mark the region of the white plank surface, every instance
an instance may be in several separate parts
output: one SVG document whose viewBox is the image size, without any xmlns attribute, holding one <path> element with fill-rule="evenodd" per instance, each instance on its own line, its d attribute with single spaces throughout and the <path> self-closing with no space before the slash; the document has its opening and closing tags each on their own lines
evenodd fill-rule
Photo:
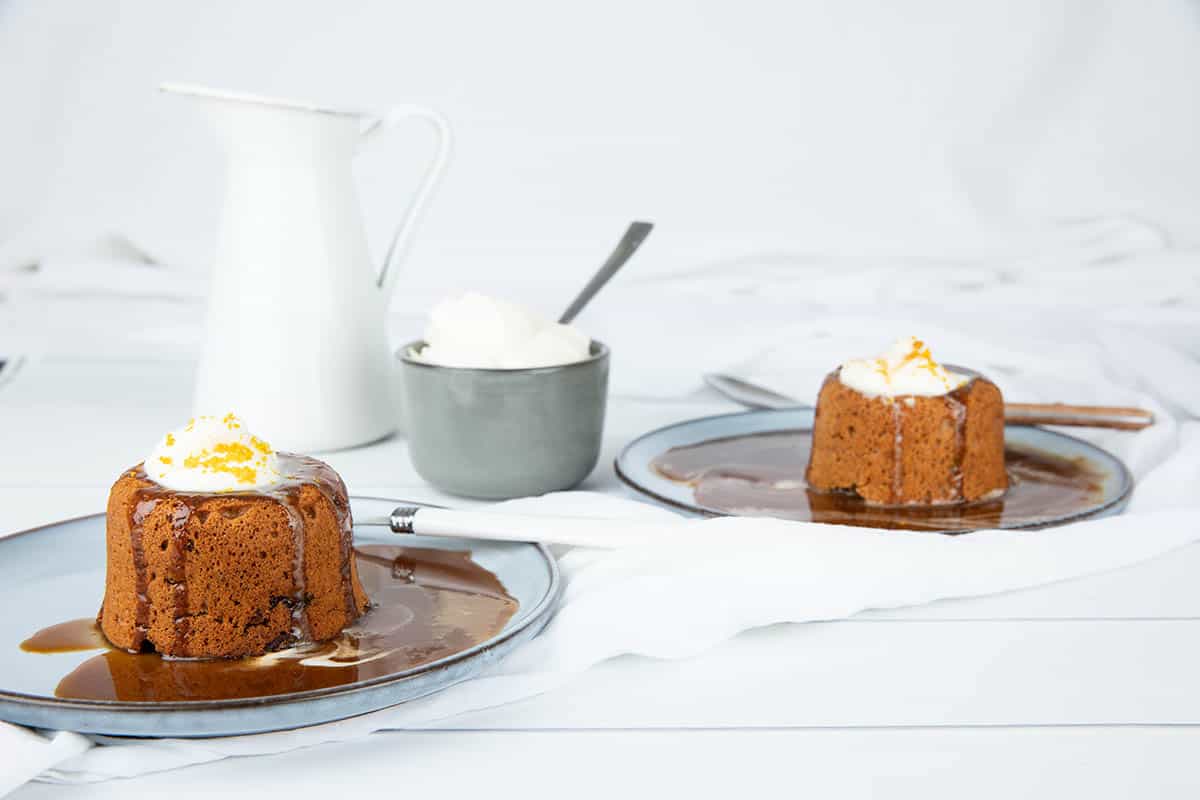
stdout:
<svg viewBox="0 0 1200 800">
<path fill-rule="evenodd" d="M 448 728 L 654 728 L 1039 725 L 1200 724 L 1200 698 L 1193 689 L 1200 665 L 1200 621 L 1143 621 L 1067 622 L 1023 620 L 1019 621 L 864 621 L 776 626 L 749 632 L 699 657 L 680 662 L 625 658 L 595 667 L 565 689 L 505 707 L 460 716 L 443 723 Z"/>
<path fill-rule="evenodd" d="M 824 798 L 970 798 L 980 800 L 1023 798 L 1154 798 L 1158 800 L 1193 799 L 1200 788 L 1200 776 L 1191 768 L 1200 739 L 1197 728 L 1121 728 L 696 731 L 412 732 L 384 734 L 366 740 L 254 759 L 236 759 L 165 774 L 84 786 L 27 785 L 12 795 L 16 800 L 149 797 L 210 798 L 217 794 L 267 796 L 297 800 L 339 798 L 504 798 L 547 799 L 805 797 Z"/>
</svg>

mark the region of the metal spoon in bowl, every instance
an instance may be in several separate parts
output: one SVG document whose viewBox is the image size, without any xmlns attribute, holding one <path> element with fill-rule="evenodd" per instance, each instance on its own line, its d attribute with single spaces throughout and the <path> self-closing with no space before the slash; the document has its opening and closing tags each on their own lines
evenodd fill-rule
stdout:
<svg viewBox="0 0 1200 800">
<path fill-rule="evenodd" d="M 654 227 L 650 222 L 636 221 L 631 224 L 614 250 L 602 266 L 574 299 L 559 319 L 560 324 L 568 324 L 573 321 L 589 302 L 633 255 Z"/>
</svg>

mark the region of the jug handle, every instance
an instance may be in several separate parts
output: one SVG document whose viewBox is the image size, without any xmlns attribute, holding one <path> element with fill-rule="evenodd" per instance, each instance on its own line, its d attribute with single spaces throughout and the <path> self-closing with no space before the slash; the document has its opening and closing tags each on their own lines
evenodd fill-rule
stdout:
<svg viewBox="0 0 1200 800">
<path fill-rule="evenodd" d="M 361 133 L 362 139 L 369 142 L 379 131 L 393 128 L 410 119 L 420 119 L 430 124 L 437 134 L 438 149 L 390 242 L 376 283 L 388 299 L 393 294 L 398 279 L 400 262 L 410 246 L 416 227 L 445 171 L 451 154 L 452 140 L 451 128 L 446 118 L 432 109 L 416 105 L 403 105 L 391 108 Z"/>
</svg>

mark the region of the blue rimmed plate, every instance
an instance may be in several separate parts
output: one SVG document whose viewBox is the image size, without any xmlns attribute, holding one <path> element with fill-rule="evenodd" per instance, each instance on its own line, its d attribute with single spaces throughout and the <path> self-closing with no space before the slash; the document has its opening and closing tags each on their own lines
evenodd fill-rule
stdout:
<svg viewBox="0 0 1200 800">
<path fill-rule="evenodd" d="M 966 504 L 918 508 L 872 506 L 851 495 L 810 491 L 804 483 L 813 416 L 811 408 L 741 412 L 690 420 L 646 433 L 623 448 L 614 465 L 619 478 L 635 490 L 665 504 L 706 515 L 756 515 L 894 529 L 958 533 L 991 528 L 1036 528 L 1119 513 L 1127 503 L 1134 485 L 1129 471 L 1117 457 L 1080 439 L 1037 427 L 1006 426 L 1006 460 L 1011 486 L 1002 497 Z"/>
<path fill-rule="evenodd" d="M 0 539 L 0 607 L 9 610 L 0 617 L 0 719 L 28 726 L 121 736 L 196 737 L 237 735 L 295 728 L 360 715 L 433 693 L 470 678 L 537 634 L 545 626 L 558 600 L 562 584 L 555 561 L 544 547 L 535 544 L 454 540 L 405 536 L 405 547 L 471 551 L 471 559 L 494 574 L 520 606 L 499 633 L 484 642 L 429 663 L 362 681 L 313 691 L 226 700 L 139 702 L 66 699 L 54 696 L 58 681 L 97 652 L 28 653 L 18 647 L 34 631 L 68 620 L 95 615 L 105 585 L 105 520 L 102 514 L 60 522 Z M 386 516 L 398 501 L 356 497 L 351 500 L 354 517 Z M 355 545 L 397 544 L 399 538 L 384 528 L 365 526 L 355 528 Z"/>
</svg>

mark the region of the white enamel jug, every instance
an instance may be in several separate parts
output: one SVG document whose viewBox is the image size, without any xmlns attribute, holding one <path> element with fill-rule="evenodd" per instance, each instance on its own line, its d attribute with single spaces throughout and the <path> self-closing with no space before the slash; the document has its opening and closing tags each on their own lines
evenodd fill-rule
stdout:
<svg viewBox="0 0 1200 800">
<path fill-rule="evenodd" d="M 393 394 L 393 362 L 385 332 L 385 313 L 399 274 L 398 265 L 449 158 L 450 127 L 440 114 L 419 106 L 399 106 L 381 115 L 323 109 L 301 104 L 199 87 L 169 84 L 162 90 L 189 97 L 202 104 L 228 152 L 227 185 L 209 307 L 205 346 L 197 378 L 195 413 L 222 414 L 233 410 L 277 449 L 305 452 L 344 448 L 380 439 L 396 429 L 397 407 Z M 412 117 L 431 123 L 438 135 L 438 153 L 416 192 L 388 250 L 382 270 L 376 270 L 370 261 L 351 165 L 359 145 L 379 131 Z"/>
</svg>

